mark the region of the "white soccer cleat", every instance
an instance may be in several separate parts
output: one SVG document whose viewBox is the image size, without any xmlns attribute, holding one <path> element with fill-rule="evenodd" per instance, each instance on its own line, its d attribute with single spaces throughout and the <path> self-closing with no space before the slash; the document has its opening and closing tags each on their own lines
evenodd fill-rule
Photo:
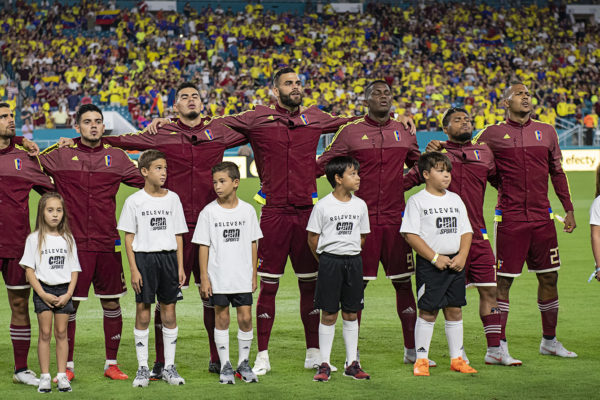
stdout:
<svg viewBox="0 0 600 400">
<path fill-rule="evenodd" d="M 485 356 L 484 360 L 487 365 L 495 365 L 514 366 L 518 366 L 522 365 L 522 362 L 513 358 L 507 353 L 505 353 L 501 346 L 497 348 L 488 348 Z"/>
<path fill-rule="evenodd" d="M 562 343 L 555 338 L 549 340 L 542 338 L 540 346 L 540 354 L 545 355 L 551 355 L 568 358 L 576 358 L 577 354 L 573 352 L 567 350 L 562 344 Z"/>
<path fill-rule="evenodd" d="M 28 385 L 37 386 L 39 385 L 40 381 L 34 372 L 30 370 L 26 370 L 14 374 L 13 377 L 13 382 L 16 383 L 20 383 Z"/>
<path fill-rule="evenodd" d="M 143 366 L 138 368 L 137 372 L 132 384 L 133 387 L 147 387 L 149 383 L 150 379 L 150 371 L 148 367 Z M 161 379 L 162 377 L 162 371 L 161 373 Z"/>
<path fill-rule="evenodd" d="M 522 361 L 514 358 L 510 355 L 508 349 L 508 345 L 506 341 L 501 340 L 500 343 L 500 347 L 503 357 L 503 365 L 519 366 L 522 365 Z"/>
<path fill-rule="evenodd" d="M 404 364 L 415 364 L 417 358 L 416 355 L 416 349 L 409 349 L 405 347 L 404 350 L 404 358 L 403 360 Z M 429 358 L 429 367 L 437 367 L 437 363 Z"/>
<path fill-rule="evenodd" d="M 269 359 L 268 350 L 264 350 L 257 353 L 256 359 L 254 364 L 253 371 L 256 375 L 264 375 L 271 370 Z"/>
<path fill-rule="evenodd" d="M 314 369 L 319 368 L 319 367 L 321 363 L 321 359 L 320 350 L 317 348 L 309 348 L 307 349 L 306 350 L 306 355 L 304 364 L 304 368 L 307 369 Z"/>
<path fill-rule="evenodd" d="M 171 385 L 183 385 L 185 384 L 185 380 L 180 376 L 176 369 L 175 365 L 170 365 L 164 369 L 163 372 L 162 379 Z"/>
<path fill-rule="evenodd" d="M 63 375 L 57 378 L 57 382 L 58 390 L 61 392 L 71 392 L 72 390 L 70 383 L 67 376 Z"/>
<path fill-rule="evenodd" d="M 37 392 L 41 393 L 50 393 L 51 391 L 51 378 L 48 374 L 47 376 L 42 375 L 42 378 L 37 380 L 39 381 Z"/>
</svg>

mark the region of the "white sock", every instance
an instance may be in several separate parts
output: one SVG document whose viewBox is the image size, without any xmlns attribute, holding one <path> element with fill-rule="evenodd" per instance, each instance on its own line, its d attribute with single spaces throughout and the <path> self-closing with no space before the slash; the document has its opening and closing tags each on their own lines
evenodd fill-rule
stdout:
<svg viewBox="0 0 600 400">
<path fill-rule="evenodd" d="M 330 364 L 330 357 L 334 338 L 335 334 L 335 325 L 325 325 L 321 323 L 319 325 L 319 343 L 321 359 L 322 364 L 324 362 Z"/>
<path fill-rule="evenodd" d="M 463 340 L 463 321 L 462 320 L 458 321 L 445 321 L 445 331 L 448 343 L 449 349 L 450 358 L 453 359 L 462 356 Z"/>
<path fill-rule="evenodd" d="M 164 348 L 165 368 L 169 366 L 174 365 L 174 363 L 178 333 L 178 326 L 172 329 L 166 328 L 164 325 L 162 329 L 163 337 Z"/>
<path fill-rule="evenodd" d="M 134 334 L 136 354 L 138 362 L 138 367 L 144 367 L 148 368 L 148 347 L 149 329 L 139 330 L 134 328 L 133 332 Z"/>
<path fill-rule="evenodd" d="M 343 320 L 343 336 L 345 344 L 346 352 L 346 360 L 349 366 L 352 362 L 357 361 L 357 350 L 359 333 L 359 329 L 358 320 L 350 321 Z"/>
<path fill-rule="evenodd" d="M 252 343 L 253 335 L 253 331 L 251 330 L 247 332 L 241 331 L 243 330 L 238 329 L 238 336 L 237 334 L 238 342 L 239 353 L 238 362 L 238 366 L 245 360 L 249 360 L 250 348 Z"/>
<path fill-rule="evenodd" d="M 66 368 L 74 369 L 74 362 L 72 361 L 68 361 L 66 365 L 68 367 Z"/>
<path fill-rule="evenodd" d="M 51 377 L 50 373 L 43 373 L 41 374 L 40 375 L 40 379 L 46 378 L 50 379 Z"/>
<path fill-rule="evenodd" d="M 224 366 L 226 362 L 230 361 L 229 352 L 229 329 L 221 330 L 214 328 L 214 339 L 217 350 L 220 358 L 221 366 Z"/>
<path fill-rule="evenodd" d="M 115 365 L 117 364 L 117 360 L 106 360 L 105 363 L 104 370 L 108 369 L 110 365 Z"/>
<path fill-rule="evenodd" d="M 59 379 L 64 376 L 65 377 L 66 377 L 66 373 L 62 373 L 58 372 L 56 376 L 57 379 Z"/>
<path fill-rule="evenodd" d="M 419 317 L 418 316 L 415 328 L 415 341 L 416 355 L 417 359 L 422 358 L 428 358 L 429 349 L 433 333 L 435 322 L 429 322 Z"/>
</svg>

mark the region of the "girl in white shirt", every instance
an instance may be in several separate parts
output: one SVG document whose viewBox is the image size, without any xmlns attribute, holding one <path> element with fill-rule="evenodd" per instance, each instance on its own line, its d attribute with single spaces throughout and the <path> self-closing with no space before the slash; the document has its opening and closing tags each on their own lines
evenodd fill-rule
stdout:
<svg viewBox="0 0 600 400">
<path fill-rule="evenodd" d="M 53 318 L 56 345 L 57 367 L 58 371 L 57 380 L 59 391 L 71 391 L 70 383 L 66 376 L 66 366 L 68 353 L 67 326 L 69 316 L 74 310 L 71 298 L 76 285 L 78 274 L 81 270 L 78 259 L 76 245 L 69 226 L 63 198 L 57 193 L 51 192 L 43 195 L 39 202 L 35 231 L 28 236 L 20 264 L 26 271 L 26 276 L 34 291 L 33 299 L 39 327 L 38 352 L 41 374 L 38 392 L 51 392 L 51 377 L 49 372 L 50 352 Z"/>
</svg>

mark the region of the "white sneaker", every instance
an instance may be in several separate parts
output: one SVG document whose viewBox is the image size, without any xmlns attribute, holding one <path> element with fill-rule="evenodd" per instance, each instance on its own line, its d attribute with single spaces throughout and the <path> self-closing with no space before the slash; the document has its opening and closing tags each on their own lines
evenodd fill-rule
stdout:
<svg viewBox="0 0 600 400">
<path fill-rule="evenodd" d="M 502 347 L 495 348 L 490 346 L 487 350 L 484 360 L 487 365 L 495 365 L 514 366 L 518 366 L 522 365 L 521 361 L 513 359 L 510 355 L 504 353 Z"/>
<path fill-rule="evenodd" d="M 502 353 L 503 361 L 503 365 L 519 366 L 522 365 L 522 361 L 514 358 L 510 355 L 508 349 L 508 345 L 506 341 L 501 340 L 500 343 L 500 348 Z"/>
<path fill-rule="evenodd" d="M 39 380 L 38 388 L 38 392 L 43 393 L 50 393 L 51 391 L 51 378 L 49 374 L 48 375 L 42 376 Z"/>
<path fill-rule="evenodd" d="M 552 340 L 548 340 L 543 338 L 540 345 L 540 354 L 545 355 L 553 355 L 561 357 L 570 358 L 576 358 L 577 354 L 566 349 L 564 347 L 561 342 L 554 338 Z"/>
<path fill-rule="evenodd" d="M 404 358 L 403 360 L 404 364 L 413 364 L 415 363 L 417 358 L 416 355 L 416 349 L 409 349 L 405 347 L 404 350 Z M 429 358 L 429 367 L 437 367 L 437 363 Z"/>
<path fill-rule="evenodd" d="M 264 375 L 271 370 L 269 359 L 268 350 L 264 350 L 257 353 L 256 359 L 254 364 L 253 371 L 256 375 Z"/>
<path fill-rule="evenodd" d="M 136 377 L 134 378 L 132 386 L 135 387 L 147 387 L 149 383 L 150 377 L 150 371 L 148 367 L 143 366 L 138 368 L 136 375 Z M 161 379 L 162 377 L 162 371 L 161 373 Z"/>
<path fill-rule="evenodd" d="M 57 377 L 57 382 L 58 390 L 61 392 L 71 392 L 72 390 L 70 383 L 65 373 L 59 377 Z"/>
<path fill-rule="evenodd" d="M 316 348 L 308 348 L 306 351 L 306 355 L 304 364 L 304 368 L 309 369 L 318 369 L 321 364 L 321 360 L 320 349 Z M 334 365 L 329 365 L 331 372 L 335 372 L 338 370 Z"/>
<path fill-rule="evenodd" d="M 183 385 L 185 384 L 185 380 L 180 376 L 176 369 L 175 365 L 170 365 L 164 369 L 163 372 L 162 379 L 171 385 Z"/>
<path fill-rule="evenodd" d="M 25 370 L 20 372 L 13 375 L 13 382 L 16 383 L 21 383 L 29 385 L 38 386 L 40 382 L 36 375 L 33 371 L 29 370 Z"/>
</svg>

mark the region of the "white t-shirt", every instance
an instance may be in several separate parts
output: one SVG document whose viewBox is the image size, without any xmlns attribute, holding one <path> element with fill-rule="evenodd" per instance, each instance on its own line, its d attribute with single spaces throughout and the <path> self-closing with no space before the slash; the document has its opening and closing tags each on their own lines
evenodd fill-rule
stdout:
<svg viewBox="0 0 600 400">
<path fill-rule="evenodd" d="M 424 189 L 409 198 L 407 203 L 400 230 L 403 233 L 411 233 L 420 236 L 432 250 L 440 254 L 449 255 L 459 252 L 461 236 L 466 233 L 472 232 L 465 205 L 457 194 L 448 191 L 442 196 L 433 195 Z"/>
<path fill-rule="evenodd" d="M 135 234 L 132 245 L 134 252 L 148 252 L 171 251 L 177 250 L 176 235 L 188 232 L 182 205 L 176 192 L 168 191 L 165 196 L 157 197 L 152 196 L 142 189 L 127 198 L 122 210 L 117 228 L 122 231 Z"/>
<path fill-rule="evenodd" d="M 369 234 L 370 228 L 367 205 L 363 200 L 353 195 L 349 201 L 345 202 L 336 199 L 331 192 L 317 203 L 312 210 L 306 230 L 320 235 L 316 251 L 319 255 L 324 252 L 337 255 L 356 255 L 361 253 L 361 234 Z"/>
<path fill-rule="evenodd" d="M 81 268 L 78 260 L 76 244 L 73 242 L 73 247 L 71 252 L 68 251 L 68 246 L 67 242 L 62 236 L 46 235 L 42 249 L 41 254 L 38 251 L 38 231 L 32 233 L 27 237 L 23 256 L 19 263 L 24 268 L 29 268 L 33 269 L 38 280 L 48 285 L 57 285 L 71 282 L 71 273 L 75 271 L 81 272 Z"/>
<path fill-rule="evenodd" d="M 192 242 L 201 245 L 209 246 L 208 273 L 213 293 L 220 294 L 247 293 L 252 292 L 252 276 L 253 272 L 252 255 L 252 243 L 263 237 L 254 208 L 249 204 L 240 200 L 235 208 L 229 209 L 221 207 L 215 199 L 205 207 L 199 215 Z"/>
<path fill-rule="evenodd" d="M 599 196 L 597 197 L 596 197 L 591 206 L 590 211 L 590 225 L 600 225 L 600 196 Z"/>
</svg>

